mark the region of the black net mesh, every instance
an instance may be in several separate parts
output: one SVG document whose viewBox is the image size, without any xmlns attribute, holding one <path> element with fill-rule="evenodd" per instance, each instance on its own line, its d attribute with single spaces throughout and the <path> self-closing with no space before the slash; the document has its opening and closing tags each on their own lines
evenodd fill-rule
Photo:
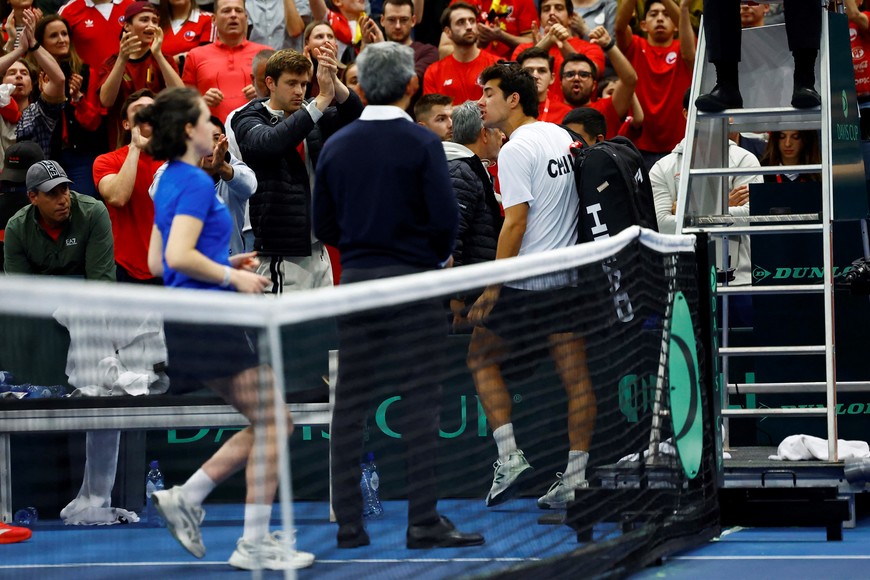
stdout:
<svg viewBox="0 0 870 580">
<path fill-rule="evenodd" d="M 625 575 L 670 550 L 702 541 L 718 533 L 717 466 L 701 302 L 705 299 L 690 240 L 631 232 L 605 251 L 597 244 L 565 250 L 560 259 L 534 257 L 511 264 L 474 266 L 381 282 L 382 272 L 360 272 L 358 285 L 273 299 L 228 297 L 216 302 L 175 304 L 175 291 L 129 295 L 130 309 L 72 307 L 77 324 L 60 324 L 53 315 L 3 313 L 0 337 L 0 368 L 15 374 L 9 385 L 57 384 L 85 395 L 68 399 L 23 397 L 11 387 L 0 408 L 9 431 L 48 431 L 11 436 L 11 487 L 4 488 L 5 507 L 37 506 L 44 524 L 29 542 L 48 541 L 58 564 L 160 562 L 168 575 L 191 559 L 164 531 L 133 522 L 121 530 L 103 530 L 103 550 L 83 553 L 77 548 L 94 528 L 56 526 L 59 511 L 74 498 L 82 480 L 85 436 L 68 433 L 111 428 L 123 431 L 113 494 L 106 505 L 141 512 L 147 462 L 159 458 L 167 489 L 184 483 L 247 421 L 226 404 L 242 405 L 237 384 L 224 379 L 252 369 L 250 416 L 275 418 L 268 405 L 273 370 L 297 423 L 289 442 L 290 506 L 276 500 L 272 528 L 295 528 L 297 549 L 314 553 L 318 561 L 300 576 L 405 578 L 419 573 L 438 578 L 507 575 L 543 577 Z M 98 397 L 66 374 L 72 349 L 95 350 L 80 360 L 95 365 L 111 354 L 130 369 L 168 375 L 166 393 Z M 202 565 L 224 566 L 243 527 L 245 480 L 241 471 L 209 494 L 201 536 L 210 549 Z M 124 352 L 104 353 L 107 331 L 120 319 L 124 328 L 159 311 L 169 353 L 165 369 Z M 259 469 L 249 483 L 269 495 L 268 477 L 279 461 L 261 449 Z M 515 446 L 500 450 L 494 441 L 493 428 L 511 425 Z M 45 563 L 36 549 L 17 558 L 21 565 Z M 371 544 L 342 550 L 336 543 L 362 544 L 363 535 Z M 89 373 L 104 391 L 107 374 Z M 329 522 L 331 480 L 332 510 L 343 528 Z M 28 459 L 38 452 L 44 459 L 37 467 Z M 329 427 L 331 390 L 335 401 Z"/>
</svg>

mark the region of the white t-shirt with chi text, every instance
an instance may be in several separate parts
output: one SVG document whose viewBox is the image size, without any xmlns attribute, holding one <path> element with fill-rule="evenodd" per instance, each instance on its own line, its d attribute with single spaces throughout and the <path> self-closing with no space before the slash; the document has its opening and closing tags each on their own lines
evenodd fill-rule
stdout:
<svg viewBox="0 0 870 580">
<path fill-rule="evenodd" d="M 523 203 L 529 203 L 527 223 L 519 254 L 523 255 L 565 247 L 576 244 L 579 206 L 574 177 L 572 156 L 569 147 L 573 141 L 568 132 L 555 124 L 544 122 L 535 122 L 516 129 L 500 152 L 498 162 L 500 183 L 503 206 L 507 208 Z"/>
</svg>

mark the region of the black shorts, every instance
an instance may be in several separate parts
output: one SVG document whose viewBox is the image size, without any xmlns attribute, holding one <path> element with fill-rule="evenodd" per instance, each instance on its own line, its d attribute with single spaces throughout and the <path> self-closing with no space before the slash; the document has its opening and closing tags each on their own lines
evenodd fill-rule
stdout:
<svg viewBox="0 0 870 580">
<path fill-rule="evenodd" d="M 517 289 L 505 286 L 501 290 L 498 300 L 484 322 L 485 327 L 504 340 L 510 342 L 518 340 L 541 340 L 544 344 L 549 335 L 560 333 L 586 333 L 594 313 L 590 311 L 589 301 L 577 287 L 567 287 L 550 290 L 529 290 Z"/>
<path fill-rule="evenodd" d="M 243 371 L 256 367 L 261 363 L 257 346 L 258 333 L 255 329 L 233 326 L 222 326 L 166 322 L 164 326 L 169 360 L 167 372 L 170 378 L 170 393 L 178 395 L 203 388 L 206 381 L 233 377 Z"/>
</svg>

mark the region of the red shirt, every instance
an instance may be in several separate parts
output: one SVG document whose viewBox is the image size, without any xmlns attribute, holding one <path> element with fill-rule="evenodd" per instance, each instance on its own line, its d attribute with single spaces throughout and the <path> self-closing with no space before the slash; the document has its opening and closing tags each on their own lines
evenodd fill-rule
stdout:
<svg viewBox="0 0 870 580">
<path fill-rule="evenodd" d="M 430 65 L 424 76 L 423 89 L 423 94 L 439 93 L 452 97 L 454 104 L 460 104 L 468 100 L 479 100 L 482 95 L 482 88 L 478 83 L 478 78 L 480 74 L 486 67 L 496 63 L 500 58 L 484 50 L 475 59 L 466 63 L 458 62 L 452 54 Z"/>
<path fill-rule="evenodd" d="M 107 20 L 94 5 L 87 0 L 71 0 L 59 9 L 58 13 L 70 23 L 71 37 L 74 41 L 76 50 L 83 62 L 89 65 L 92 71 L 98 71 L 105 61 L 111 56 L 119 51 L 120 38 L 124 22 L 124 14 L 127 7 L 134 0 L 112 0 L 113 7 Z"/>
<path fill-rule="evenodd" d="M 202 12 L 195 8 L 188 19 L 181 26 L 177 33 L 173 32 L 171 25 L 163 29 L 164 41 L 162 47 L 162 52 L 167 58 L 186 53 L 196 47 L 213 42 L 214 38 L 211 13 Z"/>
<path fill-rule="evenodd" d="M 148 191 L 156 171 L 163 162 L 155 160 L 144 152 L 140 152 L 132 195 L 127 204 L 120 208 L 107 204 L 108 213 L 111 219 L 114 243 L 115 261 L 136 279 L 145 280 L 153 278 L 147 264 L 147 257 L 154 217 L 154 206 Z M 127 157 L 129 146 L 124 146 L 118 150 L 98 156 L 93 165 L 94 182 L 98 185 L 104 177 L 118 173 Z"/>
<path fill-rule="evenodd" d="M 544 102 L 539 102 L 539 113 L 537 119 L 540 121 L 549 122 L 557 124 L 561 124 L 566 114 L 572 110 L 571 106 L 562 101 L 553 100 L 548 96 Z"/>
<path fill-rule="evenodd" d="M 138 90 L 146 88 L 152 90 L 155 94 L 166 88 L 166 84 L 157 62 L 149 50 L 145 56 L 137 60 L 129 59 L 125 66 L 124 72 L 117 96 L 112 106 L 108 108 L 107 118 L 109 125 L 109 148 L 114 149 L 122 145 L 124 130 L 122 126 L 120 112 L 123 104 L 129 95 Z M 108 77 L 119 55 L 114 54 L 105 61 L 97 74 L 95 91 L 98 94 Z M 178 73 L 177 66 L 173 58 L 167 58 L 170 66 Z"/>
<path fill-rule="evenodd" d="M 857 25 L 850 21 L 849 24 L 849 29 L 856 87 L 856 93 L 860 96 L 866 96 L 870 95 L 870 30 L 863 32 L 859 31 Z M 870 12 L 862 12 L 868 17 L 870 17 Z"/>
<path fill-rule="evenodd" d="M 216 39 L 214 43 L 192 49 L 188 54 L 185 63 L 182 79 L 185 84 L 195 87 L 201 94 L 205 94 L 210 88 L 218 88 L 223 94 L 223 100 L 215 107 L 211 108 L 212 114 L 216 116 L 223 122 L 228 114 L 248 102 L 243 92 L 244 88 L 251 84 L 252 60 L 257 53 L 271 47 L 245 40 L 237 46 L 231 47 Z"/>
<path fill-rule="evenodd" d="M 500 5 L 501 9 L 496 13 L 490 14 L 492 7 L 492 0 L 451 0 L 451 4 L 460 1 L 464 1 L 477 7 L 480 12 L 480 21 L 492 26 L 497 25 L 508 33 L 514 36 L 523 36 L 531 33 L 534 22 L 538 20 L 537 8 L 532 0 L 501 0 Z M 489 45 L 486 50 L 500 57 L 507 59 L 511 53 L 510 47 L 496 41 Z"/>
<path fill-rule="evenodd" d="M 605 56 L 602 48 L 595 44 L 576 37 L 571 37 L 568 42 L 574 48 L 577 53 L 586 55 L 596 66 L 599 76 L 602 75 L 605 67 Z M 553 69 L 553 74 L 556 80 L 550 87 L 549 92 L 549 97 L 555 100 L 564 101 L 564 96 L 561 89 L 561 77 L 560 72 L 564 58 L 560 50 L 556 46 L 550 48 L 549 55 L 554 58 Z M 511 59 L 516 61 L 519 54 L 524 50 L 532 47 L 533 43 L 525 43 L 517 46 L 512 55 Z"/>
<path fill-rule="evenodd" d="M 358 43 L 361 39 L 361 33 L 357 22 L 355 21 L 353 31 L 349 21 L 341 12 L 328 10 L 326 20 L 333 29 L 336 40 L 340 43 L 338 56 L 340 57 L 346 47 L 356 45 L 355 38 Z M 359 31 L 360 36 L 357 37 L 356 31 Z"/>
<path fill-rule="evenodd" d="M 610 139 L 617 135 L 622 123 L 622 121 L 612 103 L 612 97 L 606 97 L 584 105 L 598 111 L 604 116 L 607 128 L 605 139 Z"/>
<path fill-rule="evenodd" d="M 685 91 L 690 86 L 692 70 L 681 57 L 679 40 L 674 40 L 668 47 L 656 47 L 649 45 L 647 40 L 634 35 L 625 54 L 637 72 L 636 94 L 645 113 L 644 129 L 636 143 L 639 150 L 651 152 L 670 152 L 685 136 L 686 122 L 682 113 L 682 102 Z"/>
</svg>

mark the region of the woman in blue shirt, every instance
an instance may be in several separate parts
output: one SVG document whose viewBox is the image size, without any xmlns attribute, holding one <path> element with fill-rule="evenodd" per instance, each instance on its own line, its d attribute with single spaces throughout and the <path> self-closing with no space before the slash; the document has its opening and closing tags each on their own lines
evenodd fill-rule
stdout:
<svg viewBox="0 0 870 580">
<path fill-rule="evenodd" d="M 244 533 L 228 563 L 241 569 L 294 569 L 311 565 L 315 556 L 287 548 L 276 534 L 269 534 L 269 522 L 277 483 L 278 447 L 274 411 L 284 401 L 274 401 L 271 369 L 258 361 L 255 333 L 234 327 L 192 326 L 169 323 L 165 326 L 170 361 L 169 372 L 173 387 L 196 382 L 208 386 L 247 417 L 252 424 L 229 439 L 184 485 L 153 493 L 153 498 L 171 533 L 187 550 L 200 559 L 206 554 L 199 527 L 205 514 L 201 506 L 208 493 L 230 476 L 246 466 L 247 484 Z M 258 263 L 253 253 L 228 256 L 232 221 L 227 209 L 215 192 L 213 182 L 199 166 L 201 159 L 214 151 L 209 109 L 195 89 L 177 88 L 163 91 L 152 104 L 137 113 L 137 122 L 150 124 L 154 130 L 147 149 L 153 157 L 170 160 L 154 195 L 155 219 L 149 250 L 149 267 L 155 276 L 162 274 L 166 286 L 258 293 L 262 293 L 269 281 L 253 271 Z M 254 467 L 254 443 L 262 450 L 264 465 Z M 263 376 L 269 384 L 260 386 Z M 255 439 L 255 424 L 259 428 Z"/>
</svg>

